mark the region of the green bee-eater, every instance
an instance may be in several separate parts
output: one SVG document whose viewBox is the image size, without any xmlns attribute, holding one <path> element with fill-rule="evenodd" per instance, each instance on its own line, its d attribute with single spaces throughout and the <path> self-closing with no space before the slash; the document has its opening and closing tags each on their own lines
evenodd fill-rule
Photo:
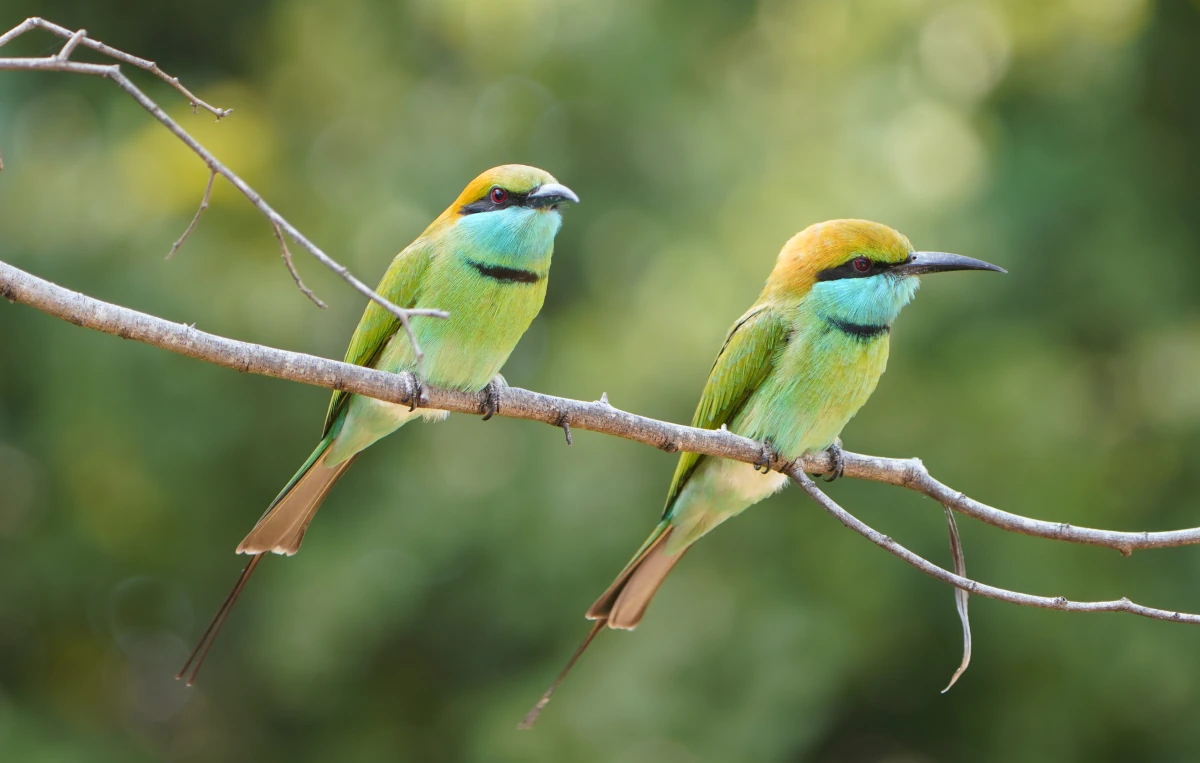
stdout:
<svg viewBox="0 0 1200 763">
<path fill-rule="evenodd" d="M 908 239 L 888 226 L 861 220 L 836 220 L 810 226 L 785 244 L 757 302 L 733 324 L 710 372 L 691 425 L 715 430 L 725 424 L 731 432 L 764 442 L 764 454 L 789 461 L 815 451 L 832 450 L 836 463 L 840 458 L 839 433 L 871 395 L 887 363 L 891 325 L 918 289 L 920 274 L 958 270 L 1004 270 L 979 260 L 952 254 L 914 251 Z M 764 467 L 765 477 L 754 465 L 683 452 L 669 489 L 663 517 L 633 558 L 585 614 L 596 624 L 559 678 L 526 719 L 529 724 L 594 636 L 605 626 L 632 630 L 641 620 L 652 597 L 687 550 L 714 527 L 781 489 L 788 477 Z"/>
<path fill-rule="evenodd" d="M 350 341 L 344 361 L 392 372 L 419 371 L 426 384 L 477 393 L 490 385 L 544 302 L 555 236 L 561 225 L 560 206 L 579 200 L 575 193 L 538 168 L 508 164 L 484 172 L 412 243 L 395 257 L 375 291 L 401 308 L 436 308 L 449 312 L 448 319 L 420 318 L 413 321 L 412 329 L 425 355 L 419 367 L 412 343 L 395 316 L 373 302 L 369 303 Z M 417 409 L 336 391 L 329 405 L 321 441 L 236 550 L 253 556 L 189 659 L 190 663 L 199 655 L 191 681 L 236 598 L 265 553 L 295 554 L 313 517 L 334 484 L 363 449 L 417 417 L 437 420 L 448 415 L 443 411 Z"/>
</svg>

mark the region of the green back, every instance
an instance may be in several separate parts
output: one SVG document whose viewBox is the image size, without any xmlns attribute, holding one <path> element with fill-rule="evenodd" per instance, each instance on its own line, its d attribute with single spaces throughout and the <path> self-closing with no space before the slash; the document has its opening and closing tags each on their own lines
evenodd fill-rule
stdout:
<svg viewBox="0 0 1200 763">
<path fill-rule="evenodd" d="M 431 248 L 424 236 L 412 243 L 395 257 L 376 289 L 378 294 L 401 308 L 413 308 L 417 299 L 424 274 L 429 264 Z M 343 362 L 370 367 L 388 342 L 401 328 L 400 319 L 373 301 L 369 301 L 362 317 L 351 339 Z M 346 391 L 335 391 L 332 396 L 323 431 L 323 436 L 328 433 L 350 397 Z"/>
<path fill-rule="evenodd" d="M 769 304 L 757 304 L 734 323 L 711 370 L 692 421 L 692 427 L 718 429 L 732 420 L 771 371 L 778 351 L 787 343 L 788 325 Z M 706 456 L 685 451 L 681 456 L 667 498 L 663 517 L 668 515 L 683 488 Z"/>
</svg>

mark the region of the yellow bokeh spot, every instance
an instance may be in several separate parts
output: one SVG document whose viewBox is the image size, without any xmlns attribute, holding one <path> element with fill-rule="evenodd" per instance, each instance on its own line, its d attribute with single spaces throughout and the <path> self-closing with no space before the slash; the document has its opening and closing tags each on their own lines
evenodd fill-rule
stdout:
<svg viewBox="0 0 1200 763">
<path fill-rule="evenodd" d="M 1080 24 L 1082 31 L 1094 38 L 1104 41 L 1115 43 L 1125 42 L 1141 31 L 1148 19 L 1150 9 L 1146 0 L 1071 0 L 1070 6 Z"/>
</svg>

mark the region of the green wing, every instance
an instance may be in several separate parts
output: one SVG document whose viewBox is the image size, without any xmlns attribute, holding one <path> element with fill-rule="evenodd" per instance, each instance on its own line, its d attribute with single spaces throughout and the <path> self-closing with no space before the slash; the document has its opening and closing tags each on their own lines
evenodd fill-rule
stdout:
<svg viewBox="0 0 1200 763">
<path fill-rule="evenodd" d="M 431 256 L 431 248 L 425 238 L 419 238 L 396 256 L 376 289 L 377 293 L 401 308 L 414 308 Z M 356 365 L 370 366 L 386 345 L 387 341 L 401 329 L 400 321 L 388 311 L 373 301 L 369 301 L 362 317 L 350 341 L 344 361 Z M 330 403 L 323 433 L 327 434 L 350 397 L 349 393 L 335 390 Z"/>
<path fill-rule="evenodd" d="M 773 366 L 777 350 L 787 342 L 788 326 L 768 305 L 756 305 L 740 318 L 731 329 L 714 363 L 692 421 L 692 427 L 716 429 L 732 420 L 741 409 L 748 397 L 763 381 Z M 685 451 L 681 456 L 668 494 L 664 516 L 668 514 L 680 492 L 706 456 Z"/>
</svg>

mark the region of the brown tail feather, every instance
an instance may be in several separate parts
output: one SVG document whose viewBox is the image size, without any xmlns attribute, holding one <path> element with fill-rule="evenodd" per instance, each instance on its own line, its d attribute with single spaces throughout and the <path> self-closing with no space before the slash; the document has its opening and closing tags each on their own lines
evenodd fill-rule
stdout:
<svg viewBox="0 0 1200 763">
<path fill-rule="evenodd" d="M 674 528 L 668 527 L 634 560 L 622 572 L 609 588 L 597 600 L 588 611 L 586 616 L 590 619 L 606 619 L 610 628 L 633 629 L 640 621 L 650 601 L 674 566 L 682 557 L 684 550 L 672 555 L 667 553 L 666 544 Z"/>
<path fill-rule="evenodd" d="M 531 729 L 542 711 L 578 660 L 594 639 L 605 626 L 632 630 L 640 621 L 652 597 L 686 549 L 675 554 L 667 554 L 665 544 L 674 528 L 667 527 L 626 567 L 612 584 L 588 610 L 585 617 L 595 621 L 591 629 L 558 676 L 538 701 L 529 711 L 519 725 L 518 729 Z"/>
<path fill-rule="evenodd" d="M 271 507 L 237 548 L 237 552 L 253 555 L 219 609 L 176 678 L 181 679 L 193 667 L 187 681 L 188 686 L 193 684 L 206 657 L 239 595 L 267 551 L 291 556 L 299 549 L 308 526 L 329 491 L 355 458 L 350 459 L 331 467 L 325 467 L 323 454 L 291 488 L 288 492 Z"/>
<path fill-rule="evenodd" d="M 298 551 L 308 526 L 332 487 L 355 459 L 351 458 L 331 467 L 324 465 L 324 453 L 296 483 L 259 521 L 237 548 L 237 554 L 258 554 L 268 552 L 292 556 Z"/>
<path fill-rule="evenodd" d="M 201 667 L 224 622 L 246 583 L 263 557 L 261 553 L 252 557 L 244 569 L 236 582 L 185 663 L 175 678 L 182 679 L 194 662 L 194 666 L 186 682 L 189 687 L 194 683 Z"/>
<path fill-rule="evenodd" d="M 607 622 L 603 619 L 598 619 L 594 624 L 585 638 L 558 676 L 538 701 L 527 713 L 518 726 L 518 729 L 525 730 L 531 729 L 538 718 L 543 709 L 548 703 L 559 686 L 593 640 L 604 627 Z"/>
</svg>

